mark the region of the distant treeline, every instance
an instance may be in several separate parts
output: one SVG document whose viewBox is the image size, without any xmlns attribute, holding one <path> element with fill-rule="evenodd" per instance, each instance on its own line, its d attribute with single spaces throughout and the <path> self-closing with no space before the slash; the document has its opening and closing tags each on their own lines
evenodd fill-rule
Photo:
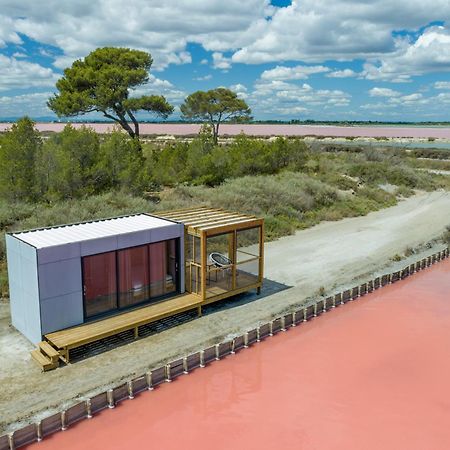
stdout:
<svg viewBox="0 0 450 450">
<path fill-rule="evenodd" d="M 234 121 L 223 122 L 228 124 L 238 123 L 255 124 L 306 125 L 321 125 L 344 126 L 381 126 L 385 125 L 392 126 L 450 126 L 450 121 L 373 121 L 355 120 L 351 121 L 343 120 L 320 120 L 308 119 L 302 120 L 296 119 L 278 120 L 264 119 L 266 120 Z M 101 118 L 94 120 L 85 119 L 81 120 L 73 119 L 66 121 L 56 120 L 50 117 L 36 117 L 34 121 L 45 123 L 78 123 L 93 124 L 97 123 L 114 124 L 114 122 L 109 120 L 105 120 Z M 139 123 L 158 124 L 156 123 L 179 124 L 200 124 L 203 122 L 192 120 L 188 122 L 181 120 L 152 120 L 140 119 Z M 16 123 L 21 118 L 1 118 L 0 122 L 7 123 Z"/>
</svg>

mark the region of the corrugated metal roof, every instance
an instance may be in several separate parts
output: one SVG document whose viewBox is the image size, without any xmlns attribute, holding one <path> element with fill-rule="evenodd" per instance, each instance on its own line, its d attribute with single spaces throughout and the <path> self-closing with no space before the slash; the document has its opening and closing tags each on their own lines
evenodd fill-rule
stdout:
<svg viewBox="0 0 450 450">
<path fill-rule="evenodd" d="M 138 214 L 129 216 L 114 218 L 82 223 L 14 233 L 12 235 L 37 248 L 41 248 L 78 242 L 107 237 L 158 228 L 175 224 L 171 221 L 145 214 Z"/>
</svg>

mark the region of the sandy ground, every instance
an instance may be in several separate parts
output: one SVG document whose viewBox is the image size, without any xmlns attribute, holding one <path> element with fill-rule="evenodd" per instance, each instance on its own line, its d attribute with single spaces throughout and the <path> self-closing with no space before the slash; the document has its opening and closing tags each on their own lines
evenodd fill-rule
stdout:
<svg viewBox="0 0 450 450">
<path fill-rule="evenodd" d="M 105 390 L 145 371 L 243 332 L 277 316 L 294 305 L 300 305 L 316 294 L 321 286 L 328 291 L 339 289 L 387 270 L 387 262 L 395 255 L 404 253 L 406 249 L 418 247 L 440 236 L 450 222 L 450 192 L 436 192 L 418 195 L 402 202 L 397 206 L 370 214 L 364 217 L 347 219 L 337 222 L 325 223 L 266 245 L 265 274 L 268 279 L 291 286 L 290 288 L 232 308 L 221 310 L 109 351 L 42 375 L 28 355 L 33 346 L 9 325 L 9 309 L 6 303 L 0 303 L 0 434 L 22 426 Z M 421 254 L 430 254 L 442 248 L 442 243 L 426 247 Z M 399 268 L 419 258 L 417 254 L 397 264 Z"/>
</svg>

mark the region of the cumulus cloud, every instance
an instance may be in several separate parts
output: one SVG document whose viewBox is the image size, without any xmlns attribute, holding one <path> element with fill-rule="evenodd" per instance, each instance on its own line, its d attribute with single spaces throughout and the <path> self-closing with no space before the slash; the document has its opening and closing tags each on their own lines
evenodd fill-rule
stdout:
<svg viewBox="0 0 450 450">
<path fill-rule="evenodd" d="M 434 88 L 436 89 L 443 90 L 450 90 L 450 82 L 448 81 L 439 81 L 434 84 Z"/>
<path fill-rule="evenodd" d="M 5 117 L 18 117 L 23 115 L 40 116 L 44 116 L 53 115 L 53 113 L 47 108 L 46 103 L 52 92 L 44 92 L 42 93 L 37 93 L 25 94 L 14 96 L 4 96 L 0 97 L 0 116 Z"/>
<path fill-rule="evenodd" d="M 334 71 L 332 72 L 327 74 L 326 76 L 330 78 L 345 78 L 354 77 L 358 75 L 359 74 L 350 69 L 343 69 L 345 70 Z"/>
<path fill-rule="evenodd" d="M 350 60 L 357 58 L 364 59 L 378 57 L 396 50 L 395 43 L 392 32 L 396 30 L 404 30 L 417 31 L 433 21 L 445 21 L 450 19 L 450 9 L 447 0 L 434 0 L 432 8 L 421 0 L 375 0 L 368 2 L 357 2 L 350 0 L 294 0 L 290 6 L 276 10 L 271 19 L 264 24 L 264 30 L 258 34 L 250 44 L 242 46 L 233 56 L 233 61 L 254 64 L 285 60 L 299 60 L 315 62 L 331 59 Z"/>
<path fill-rule="evenodd" d="M 397 91 L 387 88 L 383 88 L 375 87 L 369 90 L 369 95 L 372 97 L 397 97 L 401 95 L 401 93 Z"/>
<path fill-rule="evenodd" d="M 153 54 L 155 70 L 163 69 L 170 64 L 184 64 L 191 61 L 191 57 L 186 48 L 188 42 L 198 43 L 209 50 L 221 52 L 237 48 L 251 38 L 253 32 L 246 38 L 246 31 L 254 29 L 259 21 L 265 22 L 265 17 L 270 17 L 274 9 L 267 0 L 231 0 L 224 2 L 217 0 L 202 2 L 187 0 L 129 0 L 125 6 L 120 0 L 80 0 L 73 2 L 22 0 L 18 1 L 4 0 L 0 12 L 0 45 L 5 42 L 20 42 L 19 32 L 39 42 L 61 48 L 64 54 L 56 59 L 56 68 L 66 67 L 74 61 L 100 46 L 124 46 L 146 50 Z"/>
<path fill-rule="evenodd" d="M 411 76 L 416 75 L 422 75 L 428 73 L 450 71 L 450 30 L 441 26 L 427 28 L 413 43 L 407 38 L 399 38 L 396 42 L 396 50 L 390 54 L 379 59 L 379 61 L 366 63 L 364 67 L 363 77 L 370 80 L 379 80 L 397 82 L 406 82 L 411 81 Z"/>
<path fill-rule="evenodd" d="M 277 66 L 273 69 L 267 70 L 262 73 L 261 78 L 265 80 L 293 80 L 306 79 L 312 74 L 328 72 L 331 70 L 327 67 L 323 66 L 299 66 L 301 65 L 293 67 Z"/>
<path fill-rule="evenodd" d="M 226 70 L 230 69 L 231 67 L 231 59 L 224 56 L 222 53 L 218 52 L 214 52 L 212 55 L 213 61 L 213 68 L 217 69 Z"/>
<path fill-rule="evenodd" d="M 236 84 L 229 86 L 229 89 L 237 94 L 238 97 L 242 99 L 247 99 L 248 97 L 248 90 L 246 86 L 240 83 Z"/>
<path fill-rule="evenodd" d="M 288 82 L 281 80 L 268 80 L 260 79 L 255 83 L 253 91 L 248 94 L 248 102 L 254 112 L 260 114 L 287 116 L 303 113 L 310 113 L 348 106 L 351 100 L 351 95 L 341 90 L 335 90 L 315 89 L 308 83 L 299 84 L 292 82 Z"/>
<path fill-rule="evenodd" d="M 12 57 L 8 57 L 0 54 L 0 91 L 5 91 L 13 89 L 37 88 L 44 87 L 54 86 L 55 83 L 58 77 L 52 70 L 35 63 L 33 63 Z"/>
<path fill-rule="evenodd" d="M 204 76 L 196 77 L 193 79 L 196 81 L 207 81 L 211 79 L 212 79 L 212 75 L 210 74 L 208 74 Z"/>
</svg>

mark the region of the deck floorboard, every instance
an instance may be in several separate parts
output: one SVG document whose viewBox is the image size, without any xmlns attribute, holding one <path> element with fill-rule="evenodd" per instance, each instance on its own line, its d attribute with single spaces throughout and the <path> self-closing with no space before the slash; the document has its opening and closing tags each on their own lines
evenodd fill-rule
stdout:
<svg viewBox="0 0 450 450">
<path fill-rule="evenodd" d="M 192 294 L 184 294 L 169 300 L 163 301 L 159 303 L 147 306 L 90 323 L 47 334 L 45 336 L 46 340 L 59 350 L 63 349 L 67 350 L 114 335 L 127 330 L 134 329 L 138 327 L 170 316 L 175 314 L 197 308 L 202 304 L 200 297 Z"/>
</svg>

